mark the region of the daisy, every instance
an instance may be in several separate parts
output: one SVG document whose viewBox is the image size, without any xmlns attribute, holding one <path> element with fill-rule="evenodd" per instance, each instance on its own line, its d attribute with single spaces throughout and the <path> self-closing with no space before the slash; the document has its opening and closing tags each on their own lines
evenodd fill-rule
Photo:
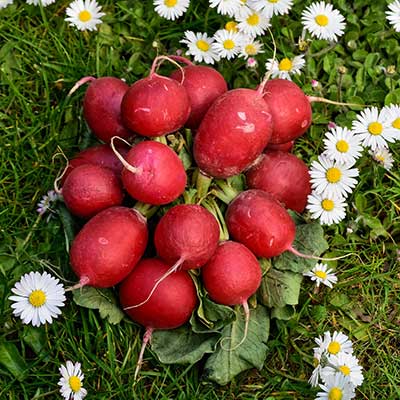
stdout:
<svg viewBox="0 0 400 400">
<path fill-rule="evenodd" d="M 341 352 L 349 354 L 353 353 L 352 343 L 347 336 L 340 332 L 335 331 L 332 336 L 328 330 L 324 335 L 323 341 L 319 343 L 319 347 L 322 351 L 326 351 L 330 355 L 336 355 Z M 318 343 L 316 339 L 317 345 Z"/>
<path fill-rule="evenodd" d="M 383 117 L 385 121 L 389 122 L 390 125 L 395 137 L 395 140 L 400 140 L 400 106 L 396 104 L 392 104 L 390 105 L 385 107 L 381 110 L 382 116 Z"/>
<path fill-rule="evenodd" d="M 0 9 L 7 7 L 7 6 L 12 4 L 13 2 L 13 0 L 0 0 Z"/>
<path fill-rule="evenodd" d="M 215 50 L 213 50 L 212 46 L 214 39 L 208 37 L 206 33 L 195 33 L 191 31 L 184 31 L 185 38 L 180 41 L 188 46 L 187 54 L 194 56 L 194 60 L 197 62 L 204 62 L 208 64 L 214 64 L 215 61 L 219 61 L 220 57 Z"/>
<path fill-rule="evenodd" d="M 325 148 L 324 154 L 331 160 L 349 165 L 353 165 L 357 159 L 361 156 L 362 148 L 359 138 L 351 131 L 345 127 L 335 127 L 325 134 L 324 142 Z"/>
<path fill-rule="evenodd" d="M 210 0 L 209 3 L 210 3 L 210 7 L 213 8 L 217 7 L 217 11 L 219 14 L 226 15 L 232 17 L 239 12 L 243 4 L 242 4 L 241 0 Z"/>
<path fill-rule="evenodd" d="M 343 15 L 337 10 L 333 8 L 331 4 L 326 4 L 322 1 L 311 4 L 303 11 L 301 20 L 306 30 L 310 32 L 312 36 L 316 37 L 319 39 L 324 39 L 332 41 L 336 41 L 344 32 L 345 24 Z"/>
<path fill-rule="evenodd" d="M 64 306 L 65 296 L 64 286 L 56 279 L 46 272 L 42 274 L 38 272 L 31 272 L 28 274 L 23 275 L 11 290 L 15 295 L 10 296 L 9 299 L 14 302 L 11 306 L 15 315 L 21 318 L 24 324 L 32 323 L 33 326 L 39 326 L 47 322 L 52 323 L 52 318 L 57 318 L 61 312 L 59 308 Z"/>
<path fill-rule="evenodd" d="M 61 386 L 60 391 L 64 399 L 79 400 L 83 399 L 87 394 L 87 390 L 82 387 L 82 382 L 84 378 L 84 375 L 81 370 L 81 364 L 77 362 L 74 365 L 71 361 L 67 361 L 65 367 L 63 364 L 59 369 L 61 377 L 57 385 Z"/>
<path fill-rule="evenodd" d="M 342 197 L 330 196 L 324 196 L 314 191 L 309 195 L 308 195 L 306 208 L 311 214 L 311 219 L 319 219 L 321 224 L 331 225 L 338 223 L 344 219 L 346 215 L 345 209 L 347 205 Z"/>
<path fill-rule="evenodd" d="M 169 20 L 174 20 L 178 18 L 184 14 L 189 6 L 191 0 L 153 0 L 153 4 L 155 8 L 155 10 L 160 16 Z"/>
<path fill-rule="evenodd" d="M 321 348 L 314 348 L 314 359 L 313 357 L 314 367 L 315 367 L 310 378 L 308 382 L 314 387 L 318 386 L 321 372 L 326 358 L 325 353 L 327 352 L 322 351 Z M 321 337 L 320 340 L 322 340 Z"/>
<path fill-rule="evenodd" d="M 242 8 L 237 17 L 236 18 L 238 22 L 238 27 L 239 31 L 251 37 L 255 37 L 264 34 L 265 30 L 270 26 L 269 19 L 258 12 L 249 8 Z"/>
<path fill-rule="evenodd" d="M 250 56 L 247 60 L 246 65 L 246 67 L 250 69 L 254 69 L 257 68 L 258 64 L 257 60 L 255 58 L 251 57 Z"/>
<path fill-rule="evenodd" d="M 213 37 L 214 39 L 214 43 L 212 43 L 212 50 L 216 52 L 221 58 L 227 58 L 228 60 L 236 56 L 240 51 L 243 41 L 243 37 L 241 33 L 237 32 L 228 31 L 224 29 L 221 29 L 216 32 Z"/>
<path fill-rule="evenodd" d="M 332 274 L 332 269 L 328 269 L 328 268 L 327 264 L 317 263 L 313 269 L 309 271 L 304 272 L 303 275 L 311 278 L 311 280 L 316 282 L 316 286 L 319 287 L 321 283 L 328 287 L 332 288 L 335 283 L 337 282 L 337 278 L 335 274 L 333 272 Z"/>
<path fill-rule="evenodd" d="M 224 29 L 225 28 L 228 31 L 239 32 L 238 25 L 239 24 L 235 21 L 228 21 L 225 25 Z"/>
<path fill-rule="evenodd" d="M 87 30 L 91 31 L 97 29 L 96 25 L 100 24 L 102 22 L 100 18 L 106 14 L 101 11 L 101 6 L 99 6 L 96 0 L 76 0 L 69 4 L 66 10 L 67 17 L 66 20 L 73 26 L 80 30 Z"/>
<path fill-rule="evenodd" d="M 320 384 L 320 388 L 324 391 L 322 392 L 318 392 L 317 395 L 316 400 L 346 400 L 353 399 L 355 396 L 354 388 L 347 377 L 338 374 L 334 374 L 327 377 L 325 384 Z"/>
<path fill-rule="evenodd" d="M 299 55 L 301 56 L 296 56 L 292 59 L 287 58 L 283 58 L 280 62 L 274 59 L 268 59 L 266 65 L 266 69 L 272 72 L 272 78 L 277 78 L 291 80 L 290 74 L 296 75 L 301 74 L 301 70 L 305 64 L 304 55 Z"/>
<path fill-rule="evenodd" d="M 293 4 L 293 0 L 249 0 L 249 6 L 255 10 L 260 11 L 268 18 L 270 18 L 274 15 L 283 15 L 288 13 Z"/>
<path fill-rule="evenodd" d="M 27 4 L 38 5 L 42 4 L 43 7 L 45 7 L 55 2 L 57 0 L 27 0 Z"/>
<path fill-rule="evenodd" d="M 357 168 L 350 168 L 350 166 L 332 161 L 323 154 L 321 154 L 317 161 L 313 161 L 310 168 L 310 173 L 312 188 L 318 193 L 328 198 L 339 197 L 345 197 L 350 193 L 357 183 L 357 179 L 355 179 L 359 173 Z"/>
<path fill-rule="evenodd" d="M 378 162 L 388 171 L 393 167 L 393 162 L 394 162 L 392 154 L 391 154 L 387 148 L 378 148 L 374 150 L 375 151 L 370 150 L 369 154 L 372 155 L 373 159 Z"/>
<path fill-rule="evenodd" d="M 336 374 L 347 376 L 354 387 L 360 386 L 362 384 L 363 380 L 362 366 L 360 366 L 357 358 L 350 354 L 342 353 L 338 353 L 337 355 L 333 355 L 329 356 L 329 360 L 328 365 L 323 368 L 321 372 L 321 376 L 323 381 L 325 382 L 328 376 Z"/>
<path fill-rule="evenodd" d="M 396 0 L 394 1 L 388 5 L 389 10 L 387 11 L 386 12 L 386 17 L 390 24 L 392 25 L 396 32 L 400 32 L 400 0 Z"/>
<path fill-rule="evenodd" d="M 241 57 L 247 60 L 248 58 L 264 52 L 263 48 L 262 50 L 263 45 L 262 43 L 250 37 L 244 37 L 243 40 L 242 44 L 240 48 L 240 52 L 239 57 Z"/>
<path fill-rule="evenodd" d="M 60 198 L 59 195 L 53 190 L 49 190 L 46 195 L 45 194 L 37 205 L 37 212 L 41 215 L 45 214 L 47 211 L 51 211 L 51 207 L 50 209 L 51 203 L 57 202 L 56 201 Z"/>
<path fill-rule="evenodd" d="M 320 85 L 319 81 L 318 81 L 314 79 L 312 79 L 311 84 L 312 88 L 316 89 L 320 87 Z"/>
<path fill-rule="evenodd" d="M 380 112 L 377 107 L 372 107 L 361 111 L 361 114 L 357 115 L 357 120 L 353 121 L 352 128 L 353 132 L 357 134 L 361 140 L 364 147 L 369 147 L 373 150 L 383 147 L 388 147 L 387 142 L 391 142 L 395 141 L 396 132 L 392 125 L 386 117 L 388 111 Z"/>
</svg>

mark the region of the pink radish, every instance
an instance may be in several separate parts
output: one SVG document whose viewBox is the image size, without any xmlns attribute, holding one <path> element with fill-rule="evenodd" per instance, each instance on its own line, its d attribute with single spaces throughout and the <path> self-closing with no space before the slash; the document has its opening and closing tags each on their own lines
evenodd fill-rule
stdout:
<svg viewBox="0 0 400 400">
<path fill-rule="evenodd" d="M 62 194 L 66 205 L 72 214 L 84 218 L 88 218 L 109 207 L 122 204 L 123 198 L 123 194 L 121 182 L 113 171 L 107 168 L 92 164 L 83 164 L 73 169 L 69 174 L 62 187 Z"/>
<path fill-rule="evenodd" d="M 265 150 L 267 151 L 272 150 L 281 151 L 290 152 L 293 150 L 294 144 L 294 140 L 292 140 L 292 141 L 285 143 L 278 144 L 268 143 L 266 148 Z"/>
<path fill-rule="evenodd" d="M 267 192 L 271 194 L 288 208 L 296 211 L 302 213 L 307 203 L 307 198 L 311 191 L 310 177 L 307 165 L 300 159 L 294 155 L 286 152 L 278 151 L 266 151 L 250 169 L 246 171 L 246 179 L 248 188 L 253 189 L 259 189 Z"/>
<path fill-rule="evenodd" d="M 205 115 L 200 125 L 194 140 L 193 154 L 196 162 L 201 170 L 212 177 L 225 178 L 239 174 L 254 161 L 266 146 L 272 134 L 272 117 L 267 104 L 262 98 L 262 94 L 250 89 L 235 89 L 225 93 L 214 102 Z"/>
<path fill-rule="evenodd" d="M 197 304 L 197 298 L 195 286 L 187 271 L 178 271 L 164 279 L 158 286 L 151 297 L 142 305 L 138 307 L 131 307 L 134 305 L 143 302 L 149 295 L 154 286 L 154 282 L 158 281 L 166 274 L 169 269 L 169 265 L 158 259 L 142 259 L 129 276 L 121 283 L 119 291 L 121 305 L 131 318 L 146 328 L 143 341 L 134 376 L 135 381 L 137 377 L 142 363 L 145 348 L 150 339 L 154 329 L 174 329 L 186 323 L 190 318 Z"/>
<path fill-rule="evenodd" d="M 148 233 L 146 219 L 134 209 L 118 206 L 106 209 L 94 216 L 85 224 L 72 243 L 70 254 L 70 262 L 73 270 L 80 279 L 78 284 L 70 288 L 71 290 L 88 285 L 100 288 L 112 287 L 124 279 L 132 270 L 142 256 L 146 248 L 148 239 Z"/>
<path fill-rule="evenodd" d="M 160 60 L 167 59 L 165 56 L 159 56 L 154 61 L 149 76 L 135 82 L 128 90 L 123 98 L 121 106 L 121 112 L 124 125 L 129 129 L 143 136 L 152 137 L 161 136 L 176 131 L 185 125 L 190 113 L 190 103 L 188 95 L 182 84 L 173 79 L 159 75 L 155 71 Z"/>
</svg>

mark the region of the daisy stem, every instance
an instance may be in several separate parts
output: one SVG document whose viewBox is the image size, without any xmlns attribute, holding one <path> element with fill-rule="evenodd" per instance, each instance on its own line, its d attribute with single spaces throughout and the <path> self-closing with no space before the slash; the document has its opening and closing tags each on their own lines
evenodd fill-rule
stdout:
<svg viewBox="0 0 400 400">
<path fill-rule="evenodd" d="M 110 145 L 114 153 L 121 162 L 126 169 L 131 172 L 135 174 L 140 174 L 143 172 L 141 167 L 135 167 L 128 163 L 116 149 L 114 144 L 114 140 L 117 139 L 121 140 L 128 144 L 124 139 L 119 137 L 120 136 L 113 136 L 110 141 Z"/>
<path fill-rule="evenodd" d="M 166 56 L 160 55 L 162 56 L 157 56 L 154 60 L 150 70 L 149 77 L 151 77 L 155 74 L 157 73 L 157 69 L 161 66 L 162 61 L 167 60 L 174 64 L 175 65 L 179 68 L 182 74 L 182 78 L 181 83 L 182 84 L 185 78 L 185 75 L 183 67 L 170 56 Z"/>
<path fill-rule="evenodd" d="M 96 78 L 89 76 L 81 78 L 79 81 L 78 80 L 72 88 L 67 95 L 67 97 L 70 97 L 79 87 L 88 82 L 90 82 L 94 80 L 96 80 Z"/>
<path fill-rule="evenodd" d="M 358 104 L 354 103 L 347 103 L 339 102 L 323 98 L 324 97 L 308 96 L 307 97 L 310 103 L 315 102 L 319 102 L 331 104 L 335 105 L 350 106 L 362 107 L 366 107 L 367 105 Z"/>
<path fill-rule="evenodd" d="M 142 365 L 143 361 L 143 357 L 145 349 L 152 336 L 153 328 L 149 327 L 147 327 L 144 335 L 143 338 L 142 346 L 139 354 L 138 359 L 136 366 L 136 368 L 134 374 L 134 381 L 136 381 Z"/>
</svg>

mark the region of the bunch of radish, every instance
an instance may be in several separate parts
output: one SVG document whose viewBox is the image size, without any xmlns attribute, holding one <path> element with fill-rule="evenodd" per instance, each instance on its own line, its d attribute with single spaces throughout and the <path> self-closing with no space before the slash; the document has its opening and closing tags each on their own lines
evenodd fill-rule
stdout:
<svg viewBox="0 0 400 400">
<path fill-rule="evenodd" d="M 88 83 L 83 102 L 83 115 L 94 136 L 102 142 L 75 155 L 59 179 L 65 204 L 71 213 L 82 221 L 83 226 L 73 241 L 70 253 L 70 262 L 79 282 L 69 290 L 76 290 L 86 285 L 101 288 L 118 286 L 121 306 L 131 318 L 146 329 L 135 378 L 139 370 L 145 347 L 155 329 L 175 329 L 188 322 L 198 303 L 195 284 L 202 285 L 213 301 L 227 306 L 242 305 L 246 318 L 246 330 L 240 345 L 245 341 L 249 318 L 248 299 L 257 292 L 263 277 L 258 257 L 275 257 L 287 250 L 306 258 L 292 246 L 296 229 L 287 208 L 303 213 L 311 189 L 307 165 L 291 152 L 294 140 L 306 132 L 312 121 L 310 99 L 294 83 L 279 79 L 262 82 L 257 89 L 237 88 L 229 90 L 223 76 L 213 68 L 194 64 L 185 58 L 174 56 L 159 56 L 154 61 L 148 76 L 129 85 L 116 77 L 82 78 L 70 92 Z M 224 180 L 244 173 L 247 184 L 246 189 L 232 198 L 228 206 L 221 205 L 221 212 L 227 210 L 223 221 L 205 206 L 213 194 L 209 188 L 213 179 Z M 178 136 L 193 160 L 191 166 L 185 166 L 172 143 Z M 163 61 L 171 61 L 177 68 L 169 77 L 157 73 Z M 155 234 L 149 234 L 147 218 L 154 218 Z M 205 190 L 200 190 L 198 177 L 202 177 L 208 182 Z M 146 215 L 144 206 L 156 207 L 155 213 Z M 224 233 L 221 224 L 227 227 L 229 238 Z"/>
</svg>

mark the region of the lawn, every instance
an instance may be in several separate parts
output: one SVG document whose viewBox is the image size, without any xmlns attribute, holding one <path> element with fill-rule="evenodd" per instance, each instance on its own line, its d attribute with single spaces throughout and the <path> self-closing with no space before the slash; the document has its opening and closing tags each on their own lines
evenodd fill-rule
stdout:
<svg viewBox="0 0 400 400">
<path fill-rule="evenodd" d="M 255 319 L 250 324 L 250 340 L 260 340 L 261 362 L 253 347 L 250 362 L 238 375 L 230 371 L 228 384 L 207 363 L 208 356 L 193 344 L 195 355 L 187 356 L 188 363 L 181 364 L 165 350 L 174 344 L 179 354 L 180 336 L 158 334 L 144 352 L 144 361 L 137 383 L 132 380 L 145 329 L 120 312 L 117 287 L 98 292 L 94 305 L 84 297 L 85 291 L 67 292 L 62 314 L 53 322 L 36 327 L 26 324 L 12 313 L 11 290 L 21 276 L 32 271 L 45 271 L 58 278 L 67 288 L 78 281 L 69 264 L 68 251 L 74 236 L 83 225 L 83 220 L 70 215 L 61 199 L 43 215 L 37 213 L 37 205 L 45 194 L 54 188 L 54 182 L 66 165 L 65 157 L 72 158 L 80 151 L 98 143 L 85 121 L 81 107 L 86 85 L 67 95 L 75 83 L 84 76 L 123 78 L 129 85 L 148 75 L 156 55 L 186 54 L 187 46 L 181 43 L 185 31 L 206 32 L 211 36 L 230 19 L 211 8 L 207 0 L 193 1 L 178 22 L 159 17 L 150 1 L 100 1 L 104 16 L 96 31 L 81 31 L 65 22 L 65 11 L 70 2 L 59 0 L 45 7 L 16 0 L 0 11 L 0 122 L 2 150 L 0 156 L 0 399 L 59 399 L 59 367 L 68 360 L 81 363 L 88 399 L 313 399 L 319 390 L 307 383 L 313 370 L 314 339 L 327 332 L 342 331 L 352 341 L 354 353 L 363 369 L 364 381 L 356 390 L 357 399 L 400 399 L 400 205 L 399 140 L 389 143 L 394 166 L 388 171 L 364 149 L 356 164 L 359 171 L 358 182 L 347 201 L 346 215 L 340 222 L 321 226 L 307 210 L 297 217 L 298 223 L 316 235 L 308 245 L 312 251 L 322 240 L 329 248 L 326 252 L 323 244 L 319 251 L 326 257 L 345 257 L 327 263 L 339 279 L 332 289 L 303 278 L 298 297 L 275 307 L 260 306 L 254 296 L 249 301 Z M 312 126 L 294 142 L 293 153 L 310 166 L 324 150 L 323 136 L 332 124 L 349 128 L 364 108 L 400 104 L 400 37 L 385 16 L 389 1 L 335 0 L 330 2 L 346 19 L 344 34 L 334 43 L 318 39 L 303 31 L 300 14 L 312 1 L 295 1 L 289 13 L 271 18 L 271 30 L 258 38 L 264 47 L 264 53 L 254 55 L 257 66 L 251 66 L 244 58 L 222 59 L 213 65 L 225 77 L 229 88 L 256 88 L 267 72 L 265 64 L 275 53 L 278 60 L 304 54 L 305 66 L 292 79 L 308 95 L 351 104 L 337 105 L 316 102 L 312 104 Z M 243 334 L 241 307 L 231 310 L 216 308 L 226 320 L 218 320 L 220 330 L 232 323 Z M 188 145 L 189 152 L 179 152 L 192 176 L 196 168 L 190 154 L 191 131 L 182 128 L 177 137 Z M 222 215 L 226 209 L 220 187 L 213 182 L 210 187 L 216 194 L 205 205 Z M 186 193 L 178 202 L 192 202 L 197 189 L 195 180 L 189 180 Z M 269 330 L 256 331 L 262 313 L 254 310 L 266 310 Z M 176 66 L 165 61 L 159 68 L 159 74 L 168 75 Z M 227 352 L 212 365 L 238 362 L 235 355 L 230 359 Z M 163 205 L 148 221 L 157 221 L 169 207 Z M 172 137 L 160 139 L 176 151 L 177 145 Z M 270 260 L 261 260 L 264 275 L 270 273 Z M 242 176 L 228 183 L 237 189 L 244 182 Z M 215 340 L 207 352 L 214 352 L 218 345 Z M 301 273 L 308 261 L 296 266 Z M 191 320 L 193 330 L 198 329 L 197 322 Z M 170 363 L 160 362 L 160 353 Z M 152 230 L 156 222 L 148 222 Z M 130 198 L 128 206 L 136 204 Z"/>
</svg>

